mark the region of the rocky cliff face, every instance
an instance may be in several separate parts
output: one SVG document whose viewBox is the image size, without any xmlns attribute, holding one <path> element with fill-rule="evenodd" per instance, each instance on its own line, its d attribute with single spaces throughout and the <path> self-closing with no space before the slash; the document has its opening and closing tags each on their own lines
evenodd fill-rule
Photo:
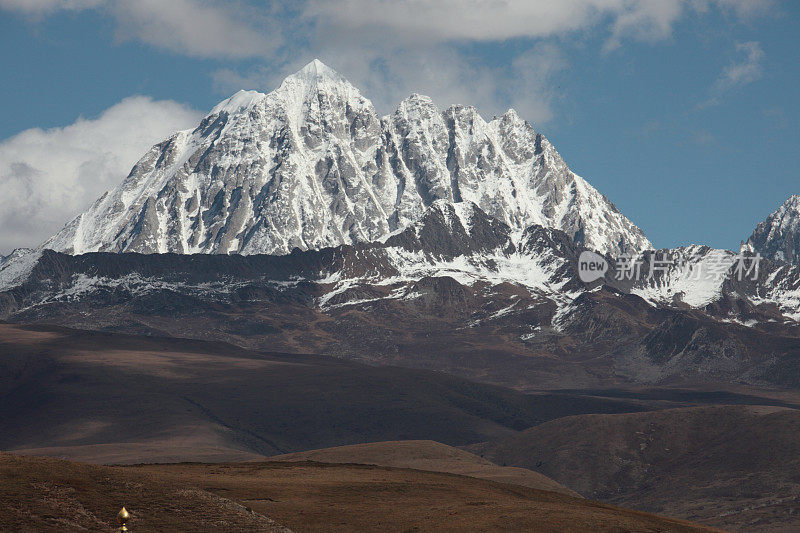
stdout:
<svg viewBox="0 0 800 533">
<path fill-rule="evenodd" d="M 758 252 L 765 256 L 782 262 L 795 263 L 800 262 L 800 195 L 793 195 L 782 204 L 777 211 L 768 216 L 766 220 L 758 225 L 751 236 L 743 245 L 743 250 Z"/>
<path fill-rule="evenodd" d="M 487 122 L 472 107 L 454 106 L 442 112 L 426 97 L 412 94 L 392 115 L 380 118 L 371 103 L 343 77 L 316 60 L 288 78 L 272 94 L 242 91 L 215 107 L 193 131 L 180 131 L 147 152 L 120 186 L 102 197 L 45 244 L 44 248 L 75 254 L 97 251 L 156 253 L 286 254 L 296 247 L 303 250 L 374 241 L 414 223 L 435 201 L 472 202 L 519 234 L 532 223 L 565 231 L 575 243 L 611 254 L 642 251 L 651 247 L 644 234 L 583 179 L 571 172 L 552 145 L 512 110 Z"/>
</svg>

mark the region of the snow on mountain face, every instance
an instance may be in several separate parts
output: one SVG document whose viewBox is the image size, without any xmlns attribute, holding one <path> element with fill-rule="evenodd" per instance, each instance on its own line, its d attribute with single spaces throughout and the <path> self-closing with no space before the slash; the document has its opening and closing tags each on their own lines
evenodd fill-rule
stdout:
<svg viewBox="0 0 800 533">
<path fill-rule="evenodd" d="M 800 259 L 800 195 L 793 195 L 763 222 L 759 224 L 741 249 L 750 251 L 758 252 L 762 255 L 776 260 L 791 263 L 797 263 Z"/>
<path fill-rule="evenodd" d="M 252 283 L 261 284 L 278 291 L 302 285 L 313 294 L 315 307 L 325 310 L 384 300 L 410 301 L 419 297 L 425 284 L 450 283 L 471 287 L 482 293 L 493 292 L 487 288 L 513 284 L 535 304 L 556 310 L 567 305 L 584 290 L 575 273 L 577 248 L 565 233 L 540 226 L 530 226 L 522 233 L 519 246 L 512 241 L 510 227 L 485 213 L 472 202 L 453 203 L 438 199 L 413 223 L 381 240 L 370 243 L 274 256 L 255 256 L 250 268 L 242 269 L 242 261 L 233 262 L 169 255 L 149 259 L 138 254 L 90 254 L 73 257 L 49 251 L 30 251 L 35 269 L 26 273 L 28 284 L 5 308 L 25 309 L 101 298 L 106 293 L 140 295 L 166 290 L 206 299 L 224 299 Z M 63 258 L 75 259 L 78 270 L 64 276 Z M 0 267 L 0 292 L 4 287 L 4 270 Z M 180 270 L 183 275 L 171 275 Z"/>
<path fill-rule="evenodd" d="M 571 172 L 551 144 L 512 110 L 486 123 L 473 107 L 454 106 L 441 113 L 427 97 L 412 94 L 391 116 L 380 118 L 369 100 L 339 74 L 316 60 L 285 80 L 272 94 L 242 91 L 216 106 L 194 131 L 180 131 L 147 152 L 119 187 L 103 196 L 42 247 L 74 254 L 96 251 L 157 253 L 285 254 L 296 248 L 311 249 L 376 240 L 415 222 L 434 201 L 472 202 L 519 233 L 533 223 L 563 230 L 579 244 L 610 254 L 638 252 L 651 247 L 644 234 L 583 179 Z"/>
<path fill-rule="evenodd" d="M 755 304 L 774 304 L 778 309 L 785 319 L 800 322 L 800 265 L 788 265 L 784 263 L 774 263 L 763 270 L 762 278 L 754 290 L 750 290 L 746 297 Z"/>
<path fill-rule="evenodd" d="M 642 263 L 639 279 L 635 280 L 630 290 L 630 294 L 635 294 L 655 305 L 671 305 L 680 302 L 696 307 L 702 307 L 722 298 L 724 282 L 730 277 L 730 271 L 735 265 L 737 258 L 733 252 L 703 246 L 693 245 L 673 249 L 656 251 L 651 255 L 638 258 Z"/>
<path fill-rule="evenodd" d="M 393 115 L 383 121 L 388 124 L 389 150 L 398 162 L 393 165 L 403 182 L 414 180 L 425 204 L 436 199 L 446 199 L 454 202 L 471 201 L 485 212 L 518 230 L 536 224 L 565 231 L 579 244 L 613 255 L 641 251 L 652 247 L 643 233 L 619 212 L 613 204 L 581 178 L 570 171 L 549 141 L 511 110 L 487 123 L 473 107 L 453 106 L 441 114 L 428 97 L 413 95 L 404 101 Z"/>
<path fill-rule="evenodd" d="M 38 261 L 41 255 L 40 251 L 30 249 L 20 248 L 14 250 L 11 254 L 0 259 L 0 290 L 15 286 L 23 282 Z"/>
<path fill-rule="evenodd" d="M 384 214 L 371 196 L 372 187 L 362 181 L 374 172 L 374 158 L 380 136 L 380 122 L 370 102 L 363 98 L 353 86 L 319 62 L 312 62 L 268 95 L 255 92 L 240 92 L 215 107 L 194 131 L 182 131 L 151 149 L 136 165 L 121 186 L 99 200 L 47 243 L 45 247 L 77 254 L 90 251 L 161 253 L 285 253 L 294 248 L 318 248 L 374 238 L 388 232 Z"/>
</svg>

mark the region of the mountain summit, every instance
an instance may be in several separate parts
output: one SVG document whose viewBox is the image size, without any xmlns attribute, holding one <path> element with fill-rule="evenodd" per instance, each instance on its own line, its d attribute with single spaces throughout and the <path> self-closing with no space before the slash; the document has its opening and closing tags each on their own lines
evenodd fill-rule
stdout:
<svg viewBox="0 0 800 533">
<path fill-rule="evenodd" d="M 533 223 L 565 231 L 576 243 L 607 253 L 637 252 L 652 247 L 641 231 L 619 212 L 610 201 L 569 169 L 549 141 L 511 110 L 487 123 L 472 106 L 453 106 L 442 112 L 426 97 L 415 94 L 403 101 L 394 113 L 381 119 L 370 101 L 337 72 L 316 59 L 283 81 L 274 92 L 241 91 L 216 106 L 194 130 L 181 131 L 148 150 L 117 189 L 108 192 L 42 246 L 74 255 L 94 251 L 158 253 L 286 254 L 295 248 L 306 249 L 374 241 L 416 222 L 435 201 L 471 202 L 491 216 L 509 225 L 518 234 Z"/>
<path fill-rule="evenodd" d="M 287 78 L 287 80 L 299 79 L 312 80 L 330 79 L 345 83 L 350 83 L 336 71 L 326 65 L 318 59 L 314 59 L 297 72 Z"/>
<path fill-rule="evenodd" d="M 800 260 L 800 195 L 793 195 L 788 198 L 775 212 L 768 216 L 766 220 L 758 224 L 752 235 L 742 246 L 743 250 L 758 252 L 764 256 L 780 261 L 797 264 Z"/>
</svg>

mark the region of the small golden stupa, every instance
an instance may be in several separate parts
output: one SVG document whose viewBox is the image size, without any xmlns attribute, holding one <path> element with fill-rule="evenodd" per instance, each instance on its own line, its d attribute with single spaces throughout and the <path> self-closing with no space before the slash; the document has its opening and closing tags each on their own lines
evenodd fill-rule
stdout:
<svg viewBox="0 0 800 533">
<path fill-rule="evenodd" d="M 119 512 L 117 516 L 117 520 L 121 527 L 117 530 L 121 532 L 125 531 L 125 532 L 129 531 L 126 526 L 126 524 L 130 518 L 129 512 L 123 507 Z"/>
</svg>

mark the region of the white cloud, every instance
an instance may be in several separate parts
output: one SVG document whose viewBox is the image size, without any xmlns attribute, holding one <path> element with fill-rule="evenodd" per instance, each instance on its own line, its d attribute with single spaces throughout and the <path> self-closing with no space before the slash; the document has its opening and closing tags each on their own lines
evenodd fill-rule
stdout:
<svg viewBox="0 0 800 533">
<path fill-rule="evenodd" d="M 737 44 L 737 49 L 744 57 L 725 68 L 722 76 L 719 81 L 723 88 L 750 83 L 761 78 L 762 74 L 762 62 L 764 58 L 764 53 L 759 43 L 754 41 Z"/>
<path fill-rule="evenodd" d="M 148 97 L 134 96 L 123 100 L 105 111 L 95 119 L 80 118 L 69 126 L 44 130 L 37 128 L 26 130 L 0 143 L 0 252 L 7 252 L 14 248 L 35 246 L 57 231 L 104 192 L 118 185 L 145 151 L 177 130 L 194 126 L 200 118 L 198 113 L 174 101 L 154 101 Z"/>
<path fill-rule="evenodd" d="M 0 0 L 0 8 L 25 15 L 37 17 L 63 10 L 74 11 L 101 7 L 115 18 L 117 23 L 117 36 L 120 41 L 135 40 L 162 49 L 194 57 L 233 58 L 262 57 L 272 54 L 282 41 L 280 29 L 272 21 L 280 9 L 267 7 L 257 10 L 240 1 L 214 2 L 207 0 Z"/>
<path fill-rule="evenodd" d="M 269 31 L 258 30 L 243 19 L 251 13 L 248 8 L 233 3 L 220 7 L 194 0 L 122 0 L 115 3 L 114 11 L 119 25 L 118 35 L 122 40 L 133 39 L 164 49 L 196 57 L 238 58 L 269 55 L 279 45 L 279 34 L 273 29 Z"/>
<path fill-rule="evenodd" d="M 466 40 L 490 41 L 521 37 L 547 37 L 573 31 L 596 24 L 606 15 L 613 15 L 627 10 L 627 0 L 563 0 L 556 2 L 544 0 L 310 0 L 305 16 L 317 19 L 321 25 L 328 26 L 336 30 L 374 28 L 376 32 L 384 33 L 389 31 L 406 39 L 429 41 Z"/>
<path fill-rule="evenodd" d="M 765 55 L 759 43 L 755 41 L 737 43 L 736 48 L 739 58 L 733 61 L 725 68 L 720 76 L 710 89 L 710 98 L 697 107 L 704 108 L 720 104 L 724 96 L 735 87 L 746 85 L 760 79 L 763 74 L 763 62 Z"/>
<path fill-rule="evenodd" d="M 617 47 L 623 38 L 652 41 L 671 36 L 673 25 L 690 11 L 707 11 L 713 6 L 746 17 L 763 12 L 774 4 L 772 0 L 483 0 L 309 0 L 304 15 L 315 22 L 319 30 L 331 36 L 342 35 L 352 43 L 362 38 L 379 38 L 396 42 L 499 41 L 516 38 L 538 39 L 564 36 L 596 27 L 605 27 L 609 35 L 609 48 Z"/>
<path fill-rule="evenodd" d="M 515 38 L 542 39 L 567 36 L 598 28 L 608 34 L 606 50 L 618 47 L 624 39 L 655 41 L 669 37 L 676 22 L 691 12 L 706 12 L 716 8 L 744 19 L 764 14 L 776 4 L 776 0 L 377 0 L 281 0 L 272 2 L 200 0 L 0 0 L 0 8 L 28 14 L 40 14 L 105 6 L 116 19 L 123 39 L 137 40 L 156 47 L 191 56 L 225 58 L 259 57 L 275 59 L 276 50 L 281 46 L 297 49 L 306 38 L 326 40 L 334 45 L 348 44 L 357 47 L 363 40 L 389 47 L 434 44 L 444 42 L 475 42 L 502 41 Z"/>
<path fill-rule="evenodd" d="M 614 20 L 611 26 L 611 35 L 603 49 L 607 51 L 620 47 L 623 39 L 627 37 L 642 41 L 656 41 L 668 38 L 676 21 L 680 19 L 684 11 L 684 2 L 677 0 L 648 0 L 628 3 L 613 13 Z"/>
</svg>

